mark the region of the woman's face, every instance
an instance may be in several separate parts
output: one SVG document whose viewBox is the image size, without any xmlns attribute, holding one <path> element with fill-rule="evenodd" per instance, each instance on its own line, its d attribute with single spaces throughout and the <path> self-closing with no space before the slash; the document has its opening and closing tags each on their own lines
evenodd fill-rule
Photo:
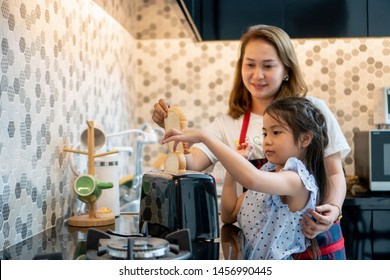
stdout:
<svg viewBox="0 0 390 280">
<path fill-rule="evenodd" d="M 282 63 L 273 45 L 264 40 L 252 40 L 246 45 L 243 60 L 242 69 L 242 78 L 245 86 L 251 94 L 252 98 L 261 99 L 268 99 L 272 100 L 274 96 L 279 90 L 283 81 L 284 76 L 287 74 L 287 70 Z"/>
</svg>

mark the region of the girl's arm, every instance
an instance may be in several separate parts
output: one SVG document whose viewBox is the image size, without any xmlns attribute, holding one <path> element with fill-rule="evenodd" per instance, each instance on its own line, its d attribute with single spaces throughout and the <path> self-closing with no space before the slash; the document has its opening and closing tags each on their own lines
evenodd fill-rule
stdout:
<svg viewBox="0 0 390 280">
<path fill-rule="evenodd" d="M 278 195 L 297 196 L 302 194 L 302 183 L 297 173 L 288 171 L 277 173 L 264 172 L 257 169 L 239 154 L 223 143 L 214 136 L 209 134 L 205 131 L 197 129 L 189 129 L 182 131 L 172 129 L 166 133 L 163 139 L 164 144 L 175 140 L 175 147 L 178 142 L 186 142 L 190 146 L 195 143 L 203 142 L 220 161 L 225 168 L 237 182 L 249 189 L 256 191 Z"/>
<path fill-rule="evenodd" d="M 240 208 L 243 200 L 245 196 L 245 193 L 241 194 L 240 197 L 237 197 L 236 182 L 228 172 L 226 172 L 222 191 L 221 202 L 221 218 L 222 222 L 228 224 L 237 222 L 237 215 Z"/>
</svg>

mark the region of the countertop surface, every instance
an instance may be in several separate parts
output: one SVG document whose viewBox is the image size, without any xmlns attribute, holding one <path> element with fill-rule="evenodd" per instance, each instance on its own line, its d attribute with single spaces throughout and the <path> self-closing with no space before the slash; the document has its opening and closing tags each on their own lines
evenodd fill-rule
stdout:
<svg viewBox="0 0 390 280">
<path fill-rule="evenodd" d="M 66 260 L 78 259 L 82 259 L 86 243 L 88 228 L 76 227 L 69 226 L 66 221 L 41 233 L 27 239 L 0 252 L 0 259 L 5 260 L 11 259 L 16 260 L 30 260 L 37 256 L 51 254 L 55 257 L 59 256 Z M 202 243 L 201 246 L 193 246 L 193 259 L 235 259 L 239 258 L 237 251 L 237 236 L 239 229 L 234 225 L 224 225 L 220 220 L 220 237 L 212 242 L 208 243 Z M 343 208 L 357 207 L 361 210 L 390 210 L 390 192 L 369 192 L 354 196 L 348 193 L 344 203 Z M 102 231 L 110 230 L 126 235 L 139 233 L 139 217 L 138 213 L 123 213 L 115 219 L 115 224 L 96 228 Z M 226 252 L 230 252 L 228 257 Z"/>
<path fill-rule="evenodd" d="M 390 191 L 384 191 L 378 192 L 366 191 L 368 192 L 359 193 L 352 195 L 349 191 L 347 194 L 345 200 L 343 204 L 343 209 L 353 207 L 357 207 L 361 210 L 390 210 Z"/>
<path fill-rule="evenodd" d="M 50 254 L 62 254 L 63 259 L 77 259 L 84 241 L 86 241 L 88 228 L 68 226 L 67 222 L 65 222 L 27 239 L 17 244 L 6 249 L 0 253 L 0 258 L 4 260 L 8 259 L 25 260 L 30 260 L 39 255 Z M 129 234 L 138 232 L 138 215 L 132 214 L 124 214 L 115 219 L 115 224 L 97 228 L 104 231 L 110 229 L 125 234 Z"/>
<path fill-rule="evenodd" d="M 59 257 L 66 260 L 85 259 L 85 253 L 88 228 L 78 227 L 72 227 L 65 222 L 27 239 L 0 252 L 0 259 L 5 260 L 30 260 L 38 256 L 48 256 L 55 259 Z M 102 231 L 110 230 L 125 235 L 127 235 L 139 233 L 139 217 L 138 213 L 124 213 L 115 219 L 115 224 L 101 227 L 94 227 Z M 222 247 L 220 244 L 220 238 L 212 241 L 198 242 L 192 244 L 193 255 L 192 259 L 219 259 L 223 258 Z M 228 227 L 236 228 L 235 226 L 229 225 Z"/>
</svg>

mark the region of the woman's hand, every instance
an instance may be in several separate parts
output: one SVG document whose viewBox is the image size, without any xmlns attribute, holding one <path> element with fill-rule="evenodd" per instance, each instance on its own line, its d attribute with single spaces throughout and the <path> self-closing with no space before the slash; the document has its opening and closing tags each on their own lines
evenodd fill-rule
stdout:
<svg viewBox="0 0 390 280">
<path fill-rule="evenodd" d="M 241 155 L 246 159 L 250 158 L 253 152 L 253 145 L 247 142 L 245 142 L 241 144 L 237 144 L 237 152 Z"/>
<path fill-rule="evenodd" d="M 168 102 L 162 99 L 160 99 L 154 106 L 154 108 L 152 116 L 153 121 L 158 125 L 163 128 L 164 128 L 164 120 L 167 116 L 168 109 L 170 105 Z"/>
<path fill-rule="evenodd" d="M 316 207 L 315 210 L 309 209 L 308 212 L 313 218 L 312 220 L 307 214 L 303 214 L 301 222 L 303 232 L 306 237 L 311 239 L 317 236 L 318 234 L 329 230 L 336 220 L 339 214 L 339 209 L 335 206 L 329 204 L 325 204 Z"/>
</svg>

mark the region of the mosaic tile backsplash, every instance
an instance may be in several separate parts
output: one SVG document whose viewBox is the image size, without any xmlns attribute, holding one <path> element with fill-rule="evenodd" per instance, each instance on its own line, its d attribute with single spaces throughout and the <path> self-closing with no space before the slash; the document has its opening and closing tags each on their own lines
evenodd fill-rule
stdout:
<svg viewBox="0 0 390 280">
<path fill-rule="evenodd" d="M 151 112 L 158 99 L 165 98 L 184 108 L 191 127 L 205 127 L 217 116 L 226 112 L 239 45 L 238 41 L 224 41 L 195 43 L 190 38 L 145 40 L 139 40 L 132 35 L 93 1 L 71 0 L 1 0 L 1 36 L 0 149 L 0 250 L 41 232 L 68 218 L 74 210 L 75 198 L 70 188 L 74 178 L 68 166 L 68 155 L 62 151 L 77 141 L 87 119 L 92 119 L 102 124 L 108 133 L 139 127 L 146 122 L 151 122 Z M 381 93 L 385 86 L 390 86 L 390 38 L 293 40 L 309 89 L 309 94 L 323 98 L 337 118 L 350 144 L 353 149 L 353 131 L 373 129 L 374 96 Z M 158 144 L 144 146 L 144 164 L 150 166 L 167 148 Z M 354 173 L 352 152 L 344 161 L 345 170 L 349 175 Z M 122 138 L 115 144 L 128 144 Z"/>
<path fill-rule="evenodd" d="M 0 250 L 45 230 L 71 214 L 75 203 L 75 198 L 71 188 L 74 178 L 68 166 L 68 154 L 62 151 L 64 147 L 69 147 L 79 141 L 79 136 L 88 119 L 101 123 L 108 133 L 126 129 L 134 126 L 136 46 L 136 41 L 123 27 L 105 13 L 103 9 L 92 1 L 78 0 L 55 1 L 51 0 L 1 0 L 1 98 L 0 116 L 1 120 L 0 145 Z"/>
<path fill-rule="evenodd" d="M 202 43 L 195 43 L 183 40 L 163 40 L 153 41 L 137 41 L 137 49 L 139 49 L 138 63 L 137 104 L 144 111 L 149 110 L 158 99 L 163 98 L 184 108 L 191 127 L 206 127 L 217 115 L 227 113 L 227 105 L 234 74 L 234 66 L 238 57 L 239 41 L 221 41 Z M 357 38 L 352 39 L 320 39 L 292 40 L 308 87 L 308 94 L 321 98 L 325 101 L 336 117 L 350 145 L 353 149 L 353 133 L 357 130 L 366 130 L 375 128 L 373 120 L 373 113 L 375 109 L 374 96 L 383 93 L 384 87 L 390 86 L 390 38 Z M 353 150 L 344 161 L 345 172 L 350 175 L 354 174 Z M 164 146 L 153 150 L 148 146 L 149 154 L 146 160 L 152 160 L 165 151 Z M 139 122 L 147 120 L 150 116 L 139 116 Z"/>
</svg>

